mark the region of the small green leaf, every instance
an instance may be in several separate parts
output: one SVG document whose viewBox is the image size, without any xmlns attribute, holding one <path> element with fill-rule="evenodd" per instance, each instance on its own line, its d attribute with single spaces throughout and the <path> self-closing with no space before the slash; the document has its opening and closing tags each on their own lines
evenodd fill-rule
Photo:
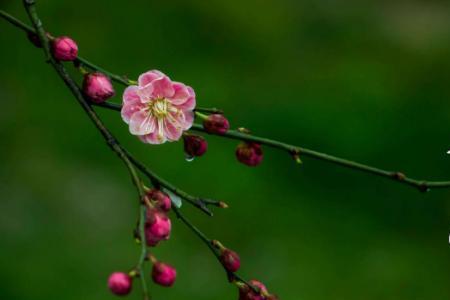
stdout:
<svg viewBox="0 0 450 300">
<path fill-rule="evenodd" d="M 182 199 L 180 197 L 169 190 L 165 188 L 162 188 L 163 191 L 167 194 L 168 194 L 172 202 L 177 208 L 181 208 L 182 204 Z"/>
</svg>

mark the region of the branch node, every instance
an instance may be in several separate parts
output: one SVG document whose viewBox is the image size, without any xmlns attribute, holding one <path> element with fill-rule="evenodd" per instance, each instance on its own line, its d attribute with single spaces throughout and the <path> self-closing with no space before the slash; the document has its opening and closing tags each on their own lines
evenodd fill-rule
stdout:
<svg viewBox="0 0 450 300">
<path fill-rule="evenodd" d="M 424 193 L 430 191 L 430 187 L 428 186 L 427 182 L 421 182 L 418 187 L 420 192 Z"/>
<path fill-rule="evenodd" d="M 400 172 L 393 172 L 391 175 L 392 178 L 397 180 L 401 181 L 405 180 L 406 176 L 404 173 Z"/>
<path fill-rule="evenodd" d="M 296 148 L 290 151 L 290 152 L 294 160 L 297 164 L 301 164 L 303 163 L 300 157 L 300 150 Z"/>
</svg>

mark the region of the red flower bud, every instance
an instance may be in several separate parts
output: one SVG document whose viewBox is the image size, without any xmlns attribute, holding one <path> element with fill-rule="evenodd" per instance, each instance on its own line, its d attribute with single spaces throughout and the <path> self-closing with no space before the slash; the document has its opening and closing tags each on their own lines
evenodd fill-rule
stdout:
<svg viewBox="0 0 450 300">
<path fill-rule="evenodd" d="M 156 246 L 160 241 L 169 239 L 171 230 L 171 222 L 166 213 L 157 209 L 147 209 L 147 219 L 145 225 L 145 232 L 146 242 L 148 246 Z"/>
<path fill-rule="evenodd" d="M 255 287 L 259 289 L 261 291 L 257 294 L 253 289 L 246 285 L 242 286 L 239 291 L 239 300 L 265 300 L 265 298 L 263 294 L 265 294 L 268 292 L 267 289 L 264 284 L 256 280 L 250 280 L 249 283 L 250 284 Z"/>
<path fill-rule="evenodd" d="M 98 72 L 91 73 L 85 74 L 82 88 L 85 95 L 91 100 L 96 103 L 101 103 L 111 97 L 115 94 L 114 89 L 110 80 L 105 74 Z"/>
<path fill-rule="evenodd" d="M 72 61 L 76 59 L 78 54 L 78 47 L 74 40 L 68 37 L 64 36 L 63 37 L 59 37 L 54 40 L 52 44 L 52 52 L 55 59 L 63 61 Z"/>
<path fill-rule="evenodd" d="M 239 255 L 235 252 L 229 249 L 224 249 L 221 254 L 220 256 L 220 260 L 227 271 L 232 272 L 236 272 L 240 267 L 240 260 Z"/>
<path fill-rule="evenodd" d="M 248 166 L 256 166 L 260 164 L 263 159 L 263 151 L 262 153 L 261 145 L 256 143 L 250 142 L 244 142 L 239 144 L 237 148 L 235 153 L 238 160 L 240 162 Z"/>
<path fill-rule="evenodd" d="M 207 150 L 208 145 L 206 140 L 202 137 L 197 135 L 189 134 L 187 134 L 183 136 L 184 144 L 184 150 L 187 155 L 191 157 L 198 157 L 203 155 Z"/>
<path fill-rule="evenodd" d="M 108 286 L 112 293 L 116 294 L 117 295 L 127 295 L 131 291 L 132 285 L 132 279 L 128 274 L 121 272 L 115 272 L 110 275 L 110 276 L 108 280 Z"/>
<path fill-rule="evenodd" d="M 165 193 L 157 189 L 152 189 L 147 192 L 147 196 L 151 199 L 153 203 L 155 203 L 157 207 L 166 212 L 168 212 L 171 208 L 171 200 L 169 196 Z"/>
<path fill-rule="evenodd" d="M 229 121 L 221 114 L 210 114 L 203 122 L 203 126 L 205 130 L 209 133 L 221 134 L 225 134 L 227 132 L 230 127 Z"/>
<path fill-rule="evenodd" d="M 177 275 L 176 269 L 169 265 L 164 263 L 158 262 L 157 262 L 153 265 L 152 272 L 152 278 L 154 282 L 162 286 L 169 287 L 173 285 L 176 279 L 176 275 Z"/>
</svg>

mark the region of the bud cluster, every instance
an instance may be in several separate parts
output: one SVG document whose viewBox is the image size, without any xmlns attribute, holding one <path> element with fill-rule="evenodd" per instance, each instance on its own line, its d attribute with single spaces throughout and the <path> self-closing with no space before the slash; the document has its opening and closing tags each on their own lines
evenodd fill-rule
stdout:
<svg viewBox="0 0 450 300">
<path fill-rule="evenodd" d="M 158 189 L 147 189 L 144 201 L 147 207 L 144 231 L 146 244 L 150 247 L 155 247 L 161 242 L 169 239 L 171 231 L 171 221 L 167 214 L 171 208 L 171 199 L 167 194 Z M 157 284 L 166 287 L 172 286 L 175 282 L 177 273 L 175 268 L 168 264 L 158 261 L 153 255 L 149 254 L 148 257 L 153 265 L 151 273 L 151 279 Z M 133 277 L 138 275 L 134 270 L 128 274 L 120 272 L 116 272 L 111 274 L 108 280 L 108 286 L 112 293 L 119 295 L 127 295 L 131 290 Z"/>
</svg>

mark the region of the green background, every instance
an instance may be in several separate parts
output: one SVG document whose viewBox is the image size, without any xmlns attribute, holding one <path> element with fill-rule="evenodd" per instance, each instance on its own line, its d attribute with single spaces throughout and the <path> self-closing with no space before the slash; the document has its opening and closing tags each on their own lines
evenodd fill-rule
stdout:
<svg viewBox="0 0 450 300">
<path fill-rule="evenodd" d="M 38 11 L 48 31 L 55 35 L 71 35 L 78 43 L 81 55 L 112 71 L 133 78 L 150 69 L 158 69 L 195 88 L 199 106 L 223 108 L 233 127 L 249 127 L 254 133 L 385 168 L 423 179 L 450 180 L 450 157 L 445 154 L 450 145 L 450 5 L 448 1 L 364 1 L 284 0 L 134 1 L 38 1 Z M 285 153 L 265 148 L 264 164 L 255 169 L 237 163 L 233 153 L 237 142 L 210 136 L 207 155 L 190 163 L 185 161 L 181 142 L 158 146 L 144 145 L 130 134 L 117 113 L 98 110 L 102 118 L 125 146 L 161 175 L 192 194 L 225 200 L 231 208 L 217 211 L 211 219 L 185 204 L 183 211 L 210 236 L 241 253 L 243 277 L 260 279 L 282 299 L 333 300 L 388 299 L 450 299 L 450 264 L 449 245 L 450 189 L 424 193 L 394 182 L 305 157 L 300 167 Z M 124 166 L 110 150 L 53 70 L 44 62 L 42 53 L 28 42 L 23 32 L 0 20 L 0 156 L 0 298 L 5 300 L 26 299 L 115 299 L 106 288 L 108 273 L 133 267 L 140 251 L 131 236 L 138 210 L 136 195 Z M 173 218 L 173 237 L 154 251 L 159 258 L 178 267 L 177 285 L 170 289 L 149 285 L 154 299 L 237 299 L 237 288 L 227 283 L 223 271 L 206 248 L 185 226 Z M 2 1 L 2 8 L 26 21 L 20 1 Z M 138 281 L 129 299 L 140 299 Z M 116 85 L 118 103 L 123 88 Z"/>
</svg>

